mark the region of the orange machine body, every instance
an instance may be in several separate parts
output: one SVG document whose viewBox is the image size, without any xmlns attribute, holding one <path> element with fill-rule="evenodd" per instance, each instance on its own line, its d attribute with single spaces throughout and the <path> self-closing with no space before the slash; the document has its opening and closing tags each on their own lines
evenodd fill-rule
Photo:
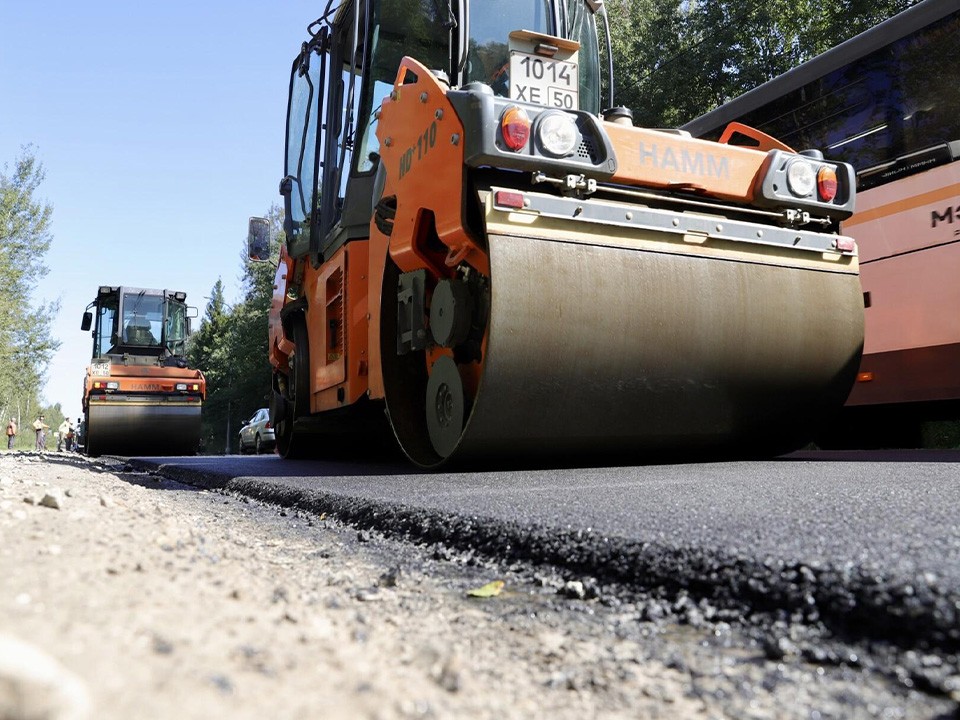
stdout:
<svg viewBox="0 0 960 720">
<path fill-rule="evenodd" d="M 285 329 L 283 315 L 296 302 L 303 310 L 309 344 L 309 412 L 314 414 L 351 406 L 363 398 L 384 400 L 385 384 L 382 360 L 383 327 L 387 319 L 382 316 L 385 266 L 391 262 L 403 273 L 425 271 L 430 283 L 451 278 L 465 266 L 482 275 L 491 273 L 486 240 L 465 217 L 471 188 L 468 181 L 467 132 L 446 85 L 415 59 L 403 58 L 390 96 L 383 100 L 378 116 L 377 134 L 384 177 L 381 197 L 396 199 L 389 235 L 371 218 L 368 238 L 354 238 L 321 262 L 306 255 L 294 260 L 282 246 L 274 286 L 270 317 L 270 360 L 283 383 L 295 365 L 296 345 Z M 613 190 L 652 194 L 651 201 L 669 200 L 668 194 L 679 192 L 694 203 L 698 198 L 728 203 L 737 211 L 763 213 L 765 223 L 778 213 L 762 211 L 764 183 L 779 152 L 790 150 L 768 137 L 754 149 L 695 139 L 684 134 L 599 122 L 612 150 L 605 175 Z M 465 384 L 475 391 L 482 371 L 479 362 L 460 366 Z M 426 351 L 427 366 L 452 350 L 433 347 Z M 851 247 L 843 255 L 856 263 Z"/>
<path fill-rule="evenodd" d="M 90 402 L 95 402 L 107 399 L 111 396 L 123 394 L 168 394 L 174 397 L 182 397 L 184 402 L 198 404 L 206 399 L 206 379 L 201 371 L 189 368 L 142 366 L 125 366 L 121 364 L 111 364 L 108 375 L 92 375 L 92 366 L 87 366 L 84 384 L 84 408 Z M 178 389 L 178 385 L 186 385 L 183 389 Z"/>
<path fill-rule="evenodd" d="M 85 372 L 82 405 L 84 417 L 81 435 L 86 452 L 91 455 L 109 454 L 193 454 L 199 448 L 202 405 L 206 398 L 206 380 L 201 370 L 191 367 L 185 355 L 192 309 L 186 306 L 184 292 L 102 285 L 84 315 L 81 330 L 92 330 L 93 344 L 92 359 Z"/>
</svg>

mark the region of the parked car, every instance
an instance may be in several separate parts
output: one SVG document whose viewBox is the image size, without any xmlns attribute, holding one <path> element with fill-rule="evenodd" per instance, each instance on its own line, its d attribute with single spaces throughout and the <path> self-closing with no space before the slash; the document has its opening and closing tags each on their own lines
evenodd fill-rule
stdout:
<svg viewBox="0 0 960 720">
<path fill-rule="evenodd" d="M 239 432 L 239 452 L 243 454 L 250 452 L 261 453 L 275 448 L 275 433 L 269 418 L 269 409 L 261 408 L 248 420 L 244 424 Z"/>
</svg>

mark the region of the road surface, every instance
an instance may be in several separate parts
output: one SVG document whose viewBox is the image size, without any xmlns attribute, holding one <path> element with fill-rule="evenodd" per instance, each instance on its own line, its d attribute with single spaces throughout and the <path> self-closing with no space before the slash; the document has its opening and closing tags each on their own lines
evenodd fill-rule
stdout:
<svg viewBox="0 0 960 720">
<path fill-rule="evenodd" d="M 822 622 L 839 636 L 890 641 L 904 647 L 932 647 L 951 654 L 960 650 L 960 523 L 960 452 L 802 453 L 772 461 L 681 464 L 628 467 L 421 473 L 400 462 L 286 461 L 273 457 L 138 458 L 134 464 L 195 485 L 221 488 L 318 513 L 333 513 L 352 525 L 418 541 L 437 542 L 504 561 L 546 564 L 628 589 L 682 591 L 725 605 L 744 606 L 755 612 L 801 613 Z"/>
</svg>

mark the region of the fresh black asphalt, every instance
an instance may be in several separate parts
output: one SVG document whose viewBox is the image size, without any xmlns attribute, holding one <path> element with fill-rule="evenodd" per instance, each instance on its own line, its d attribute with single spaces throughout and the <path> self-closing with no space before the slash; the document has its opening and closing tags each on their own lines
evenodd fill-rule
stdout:
<svg viewBox="0 0 960 720">
<path fill-rule="evenodd" d="M 131 464 L 198 486 L 222 488 L 286 506 L 332 514 L 357 527 L 475 552 L 507 562 L 546 563 L 568 574 L 643 591 L 658 588 L 763 612 L 783 612 L 818 619 L 842 635 L 893 641 L 903 646 L 957 652 L 960 646 L 960 452 L 923 451 L 915 453 L 840 454 L 808 453 L 772 461 L 680 464 L 631 467 L 495 471 L 428 474 L 395 462 L 287 461 L 274 457 L 137 458 Z"/>
</svg>

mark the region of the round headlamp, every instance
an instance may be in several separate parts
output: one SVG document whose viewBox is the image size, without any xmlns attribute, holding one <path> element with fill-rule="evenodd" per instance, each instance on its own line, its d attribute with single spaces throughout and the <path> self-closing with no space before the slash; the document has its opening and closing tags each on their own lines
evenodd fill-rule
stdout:
<svg viewBox="0 0 960 720">
<path fill-rule="evenodd" d="M 537 129 L 537 139 L 540 146 L 547 154 L 557 157 L 563 157 L 571 155 L 579 144 L 579 132 L 573 117 L 563 113 L 549 113 L 541 117 Z"/>
<path fill-rule="evenodd" d="M 795 159 L 787 166 L 787 182 L 791 193 L 799 197 L 806 197 L 812 194 L 816 183 L 816 171 L 812 163 L 801 159 Z"/>
</svg>

